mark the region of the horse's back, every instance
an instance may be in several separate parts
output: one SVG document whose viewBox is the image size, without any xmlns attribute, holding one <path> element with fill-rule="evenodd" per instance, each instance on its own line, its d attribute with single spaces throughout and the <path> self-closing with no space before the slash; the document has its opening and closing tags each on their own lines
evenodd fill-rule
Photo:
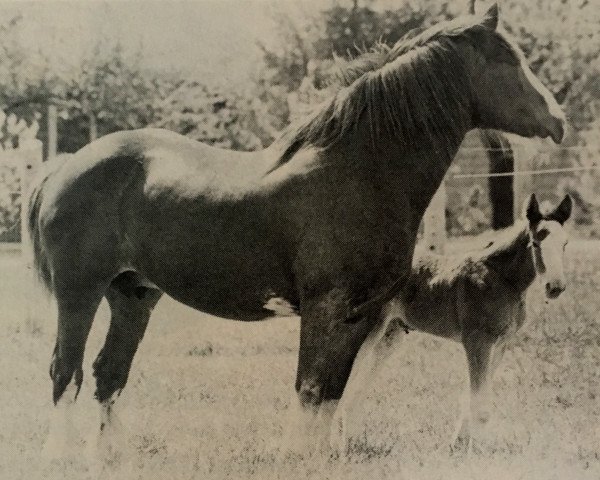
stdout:
<svg viewBox="0 0 600 480">
<path fill-rule="evenodd" d="M 44 203 L 53 214 L 76 214 L 72 207 L 83 204 L 89 208 L 100 203 L 103 208 L 114 201 L 118 201 L 129 185 L 143 179 L 148 189 L 154 184 L 162 183 L 167 188 L 173 188 L 185 182 L 189 185 L 203 185 L 202 179 L 213 179 L 235 169 L 234 163 L 249 163 L 241 160 L 243 153 L 216 148 L 193 140 L 173 132 L 159 129 L 142 129 L 138 130 L 116 132 L 105 136 L 87 145 L 71 156 L 53 173 L 44 186 Z M 42 214 L 50 212 L 43 210 Z"/>
</svg>

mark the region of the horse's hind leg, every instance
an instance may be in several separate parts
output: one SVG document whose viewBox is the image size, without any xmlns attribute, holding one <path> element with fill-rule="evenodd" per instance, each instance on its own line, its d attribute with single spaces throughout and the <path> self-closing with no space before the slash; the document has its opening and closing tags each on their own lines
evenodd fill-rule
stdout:
<svg viewBox="0 0 600 480">
<path fill-rule="evenodd" d="M 99 441 L 103 443 L 102 447 L 108 447 L 111 440 L 108 436 L 115 434 L 114 430 L 118 425 L 118 421 L 115 417 L 114 406 L 115 398 L 125 386 L 134 356 L 145 332 L 152 311 L 162 295 L 161 291 L 148 285 L 141 276 L 134 272 L 129 271 L 121 274 L 114 279 L 105 294 L 111 310 L 111 320 L 105 343 L 93 365 L 94 375 L 96 379 L 96 391 L 95 396 L 100 404 L 100 424 Z M 114 433 L 108 433 L 112 429 Z"/>
<path fill-rule="evenodd" d="M 50 376 L 53 382 L 53 399 L 55 406 L 51 421 L 50 434 L 44 448 L 43 455 L 48 459 L 57 459 L 62 458 L 68 453 L 66 447 L 68 442 L 73 442 L 75 435 L 75 431 L 71 421 L 72 414 L 70 405 L 74 402 L 81 386 L 83 377 L 82 365 L 86 341 L 95 315 L 103 294 L 102 288 L 98 287 L 82 288 L 79 282 L 68 287 L 62 284 L 55 292 L 58 310 L 58 319 L 57 338 L 50 369 Z"/>
</svg>

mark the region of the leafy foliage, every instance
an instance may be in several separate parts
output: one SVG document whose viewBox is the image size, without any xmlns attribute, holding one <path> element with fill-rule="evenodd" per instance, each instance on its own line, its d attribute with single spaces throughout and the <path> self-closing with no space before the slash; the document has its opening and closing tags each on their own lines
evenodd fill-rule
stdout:
<svg viewBox="0 0 600 480">
<path fill-rule="evenodd" d="M 264 147 L 263 143 L 268 143 L 274 133 L 269 124 L 264 122 L 268 112 L 262 112 L 260 102 L 234 93 L 220 93 L 198 82 L 183 82 L 160 103 L 157 115 L 159 117 L 153 125 L 159 127 L 176 131 L 191 138 L 220 147 L 238 150 L 256 150 Z"/>
<path fill-rule="evenodd" d="M 60 128 L 72 134 L 60 136 L 59 151 L 73 152 L 80 148 L 92 138 L 116 131 L 145 127 L 157 119 L 162 99 L 173 87 L 175 80 L 163 74 L 146 71 L 141 67 L 141 52 L 129 56 L 118 43 L 104 49 L 99 43 L 91 55 L 83 59 L 71 78 L 67 79 L 63 87 L 62 102 L 63 108 Z"/>
</svg>

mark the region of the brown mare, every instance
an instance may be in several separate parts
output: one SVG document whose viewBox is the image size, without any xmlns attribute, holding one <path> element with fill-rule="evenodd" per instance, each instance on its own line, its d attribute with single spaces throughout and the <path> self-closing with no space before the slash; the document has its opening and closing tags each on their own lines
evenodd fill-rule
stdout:
<svg viewBox="0 0 600 480">
<path fill-rule="evenodd" d="M 133 358 L 152 311 L 163 292 L 192 308 L 228 319 L 255 321 L 275 315 L 264 306 L 274 297 L 284 298 L 301 314 L 301 326 L 296 388 L 300 412 L 313 419 L 321 406 L 330 413 L 342 395 L 356 354 L 369 333 L 381 320 L 380 309 L 399 290 L 409 273 L 420 219 L 469 129 L 495 128 L 526 136 L 550 137 L 560 143 L 564 133 L 564 117 L 554 98 L 531 73 L 521 51 L 497 28 L 498 12 L 494 5 L 484 16 L 470 16 L 437 25 L 389 48 L 382 47 L 350 64 L 345 76 L 346 86 L 306 121 L 294 127 L 270 147 L 260 152 L 242 153 L 214 148 L 167 131 L 148 129 L 114 133 L 89 144 L 45 176 L 31 194 L 29 218 L 37 272 L 58 303 L 58 334 L 50 369 L 54 402 L 59 404 L 68 385 L 81 386 L 85 343 L 100 301 L 106 296 L 112 313 L 108 336 L 94 364 L 97 398 L 108 417 L 114 398 L 125 386 Z"/>
<path fill-rule="evenodd" d="M 414 330 L 461 342 L 466 353 L 470 382 L 470 402 L 464 410 L 452 443 L 452 449 L 471 449 L 472 440 L 489 419 L 490 411 L 492 377 L 503 356 L 507 344 L 524 324 L 526 318 L 525 307 L 526 292 L 537 276 L 544 287 L 547 298 L 557 298 L 566 287 L 563 265 L 564 250 L 567 243 L 567 236 L 562 226 L 571 215 L 572 201 L 567 195 L 554 211 L 541 213 L 535 195 L 531 195 L 525 209 L 526 220 L 494 235 L 495 240 L 482 249 L 467 253 L 451 256 L 428 254 L 415 258 L 411 274 L 402 290 L 388 305 L 387 310 L 389 323 L 371 332 L 357 356 L 357 366 L 352 370 L 349 387 L 345 393 L 336 418 L 339 434 L 337 448 L 346 451 L 348 438 L 347 423 L 353 407 L 360 408 L 360 398 L 382 364 L 399 344 L 405 333 Z"/>
</svg>

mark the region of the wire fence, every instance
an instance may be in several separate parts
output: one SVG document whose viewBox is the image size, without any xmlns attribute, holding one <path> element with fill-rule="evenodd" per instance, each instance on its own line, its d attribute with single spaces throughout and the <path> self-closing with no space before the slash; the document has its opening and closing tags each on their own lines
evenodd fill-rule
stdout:
<svg viewBox="0 0 600 480">
<path fill-rule="evenodd" d="M 495 173 L 483 173 L 455 174 L 451 177 L 457 179 L 462 178 L 484 178 L 505 177 L 509 177 L 533 175 L 550 174 L 596 170 L 600 169 L 600 166 L 595 164 L 588 166 L 544 169 L 540 169 Z"/>
</svg>

